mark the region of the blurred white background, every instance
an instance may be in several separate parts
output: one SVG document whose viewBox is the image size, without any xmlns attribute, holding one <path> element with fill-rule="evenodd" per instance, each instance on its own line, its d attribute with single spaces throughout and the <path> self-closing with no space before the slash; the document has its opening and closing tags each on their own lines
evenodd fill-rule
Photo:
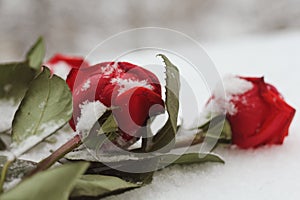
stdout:
<svg viewBox="0 0 300 200">
<path fill-rule="evenodd" d="M 7 61 L 21 58 L 28 47 L 34 42 L 37 37 L 41 35 L 45 37 L 47 46 L 47 58 L 56 52 L 70 53 L 81 55 L 86 55 L 94 46 L 108 37 L 119 32 L 132 28 L 148 26 L 154 26 L 174 29 L 182 32 L 188 35 L 202 43 L 213 41 L 225 40 L 251 34 L 266 34 L 300 28 L 300 0 L 189 0 L 185 1 L 179 0 L 141 0 L 137 1 L 133 0 L 90 0 L 86 1 L 78 0 L 62 0 L 58 1 L 42 0 L 0 0 L 0 61 Z"/>
</svg>

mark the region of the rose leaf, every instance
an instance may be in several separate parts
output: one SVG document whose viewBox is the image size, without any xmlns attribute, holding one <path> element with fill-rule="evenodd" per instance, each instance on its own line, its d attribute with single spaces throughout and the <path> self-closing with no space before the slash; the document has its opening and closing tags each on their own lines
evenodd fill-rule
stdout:
<svg viewBox="0 0 300 200">
<path fill-rule="evenodd" d="M 39 39 L 37 43 L 33 46 L 27 55 L 26 61 L 22 62 L 17 62 L 0 64 L 0 106 L 6 107 L 6 111 L 2 113 L 2 118 L 6 121 L 1 127 L 0 132 L 9 130 L 11 127 L 11 122 L 17 108 L 20 102 L 24 96 L 29 84 L 34 78 L 36 74 L 40 72 L 41 69 L 40 65 L 43 59 L 45 50 L 44 45 L 42 39 Z M 42 51 L 44 53 L 38 53 Z M 37 62 L 39 64 L 37 67 Z M 0 121 L 2 121 L 1 116 Z"/>
<path fill-rule="evenodd" d="M 188 153 L 180 156 L 173 154 L 169 154 L 161 155 L 160 162 L 160 164 L 165 164 L 171 162 L 169 166 L 177 164 L 181 165 L 192 164 L 198 163 L 198 164 L 202 163 L 211 162 L 217 162 L 224 163 L 224 162 L 218 155 L 210 153 Z"/>
<path fill-rule="evenodd" d="M 33 199 L 54 200 L 52 199 L 59 200 L 68 200 L 69 195 L 72 190 L 77 179 L 84 173 L 88 166 L 88 163 L 79 162 L 75 164 L 68 164 L 60 166 L 56 168 L 41 172 L 25 180 L 20 183 L 14 188 L 5 193 L 3 193 L 0 197 L 1 200 L 16 199 L 21 199 L 28 200 Z"/>
<path fill-rule="evenodd" d="M 198 129 L 202 131 L 201 133 L 203 137 L 208 137 L 213 139 L 217 139 L 222 143 L 227 143 L 231 141 L 232 134 L 231 127 L 229 122 L 224 115 L 220 115 L 213 118 L 198 128 Z M 220 132 L 221 130 L 221 134 Z"/>
<path fill-rule="evenodd" d="M 173 147 L 175 143 L 175 137 L 177 130 L 177 122 L 179 106 L 179 100 L 178 100 L 180 88 L 180 82 L 179 71 L 175 65 L 173 65 L 165 55 L 159 54 L 158 56 L 162 57 L 163 60 L 165 64 L 166 72 L 166 107 L 169 117 L 166 123 L 162 129 L 153 137 L 152 144 L 149 151 L 153 151 L 158 150 L 168 145 L 166 150 L 163 151 L 168 151 L 173 148 Z"/>
<path fill-rule="evenodd" d="M 126 190 L 136 188 L 141 186 L 141 185 L 125 181 L 117 177 L 112 176 L 98 175 L 84 175 L 79 179 L 77 180 L 74 188 L 71 194 L 71 197 L 77 197 L 81 196 L 88 197 L 97 197 L 97 199 L 100 197 L 105 195 L 105 196 L 122 192 Z"/>
<path fill-rule="evenodd" d="M 18 147 L 14 149 L 17 156 L 25 152 L 55 132 L 68 122 L 72 115 L 72 95 L 65 81 L 55 75 L 50 76 L 50 71 L 46 68 L 44 68 L 42 73 L 31 82 L 29 88 L 16 113 L 13 121 L 12 130 L 12 134 L 13 146 Z"/>
<path fill-rule="evenodd" d="M 26 56 L 26 60 L 29 66 L 30 67 L 35 70 L 39 70 L 41 69 L 41 65 L 43 61 L 45 54 L 45 45 L 42 37 L 41 36 L 31 48 L 29 51 Z"/>
</svg>

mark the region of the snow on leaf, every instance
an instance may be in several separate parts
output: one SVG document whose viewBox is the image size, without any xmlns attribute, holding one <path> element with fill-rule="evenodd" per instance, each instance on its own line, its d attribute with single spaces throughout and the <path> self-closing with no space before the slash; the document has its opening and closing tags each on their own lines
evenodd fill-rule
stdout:
<svg viewBox="0 0 300 200">
<path fill-rule="evenodd" d="M 55 75 L 50 78 L 50 71 L 46 68 L 44 68 L 43 72 L 35 79 L 31 83 L 28 90 L 15 115 L 12 128 L 12 138 L 13 142 L 12 147 L 17 147 L 13 150 L 19 155 L 28 150 L 44 139 L 52 134 L 62 127 L 72 116 L 72 100 L 71 93 L 66 83 L 62 79 Z"/>
</svg>

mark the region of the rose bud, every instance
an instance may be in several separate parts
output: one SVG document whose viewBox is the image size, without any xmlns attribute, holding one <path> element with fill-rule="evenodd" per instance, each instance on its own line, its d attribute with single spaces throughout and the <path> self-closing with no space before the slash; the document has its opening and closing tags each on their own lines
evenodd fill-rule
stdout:
<svg viewBox="0 0 300 200">
<path fill-rule="evenodd" d="M 81 67 L 87 67 L 88 65 L 88 63 L 81 57 L 67 56 L 60 54 L 55 54 L 54 56 L 47 61 L 44 65 L 48 67 L 49 68 L 51 73 L 59 76 L 65 80 L 66 80 L 67 76 L 71 70 L 73 68 L 77 68 L 77 69 Z"/>
<path fill-rule="evenodd" d="M 214 109 L 215 112 L 222 109 L 226 111 L 226 117 L 231 127 L 232 133 L 232 144 L 235 144 L 241 148 L 250 148 L 270 144 L 282 144 L 284 140 L 285 136 L 287 136 L 289 127 L 295 114 L 295 109 L 286 103 L 281 95 L 273 85 L 264 82 L 264 78 L 255 78 L 245 77 L 229 76 L 223 81 L 226 95 L 226 99 L 216 92 L 212 96 L 208 104 L 209 107 Z"/>
<path fill-rule="evenodd" d="M 161 96 L 161 87 L 158 78 L 151 72 L 145 69 L 127 62 L 104 62 L 88 67 L 72 68 L 67 78 L 67 82 L 73 94 L 73 119 L 69 122 L 74 131 L 75 129 L 81 114 L 81 106 L 87 102 L 100 101 L 105 107 L 113 107 L 113 113 L 119 128 L 119 136 L 112 142 L 121 147 L 128 147 L 133 143 L 141 136 L 139 131 L 141 127 L 146 125 L 147 119 L 150 117 L 164 112 L 164 103 Z"/>
</svg>

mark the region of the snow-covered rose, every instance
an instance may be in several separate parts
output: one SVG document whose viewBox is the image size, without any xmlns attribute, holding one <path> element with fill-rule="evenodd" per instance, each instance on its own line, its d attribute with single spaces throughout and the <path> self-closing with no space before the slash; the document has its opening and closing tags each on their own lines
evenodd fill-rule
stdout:
<svg viewBox="0 0 300 200">
<path fill-rule="evenodd" d="M 153 116 L 164 112 L 164 103 L 161 96 L 161 87 L 158 78 L 151 72 L 139 66 L 126 62 L 104 62 L 89 67 L 83 66 L 80 68 L 72 68 L 67 78 L 67 82 L 73 94 L 73 118 L 70 122 L 71 127 L 76 131 L 76 126 L 81 113 L 81 107 L 88 102 L 100 101 L 105 106 L 114 108 L 113 113 L 119 127 L 120 137 L 114 142 L 120 146 L 127 146 L 135 141 L 140 137 L 139 129 L 144 126 L 150 116 Z"/>
<path fill-rule="evenodd" d="M 219 95 L 214 93 L 208 104 L 209 105 L 215 105 L 215 107 L 223 107 L 226 111 L 226 117 L 231 125 L 232 133 L 232 143 L 235 144 L 241 148 L 249 148 L 269 144 L 282 144 L 284 139 L 288 134 L 288 130 L 296 110 L 286 103 L 281 95 L 274 86 L 265 82 L 264 78 L 248 77 L 237 77 L 233 76 L 227 78 L 224 82 L 226 97 L 225 99 Z"/>
</svg>

